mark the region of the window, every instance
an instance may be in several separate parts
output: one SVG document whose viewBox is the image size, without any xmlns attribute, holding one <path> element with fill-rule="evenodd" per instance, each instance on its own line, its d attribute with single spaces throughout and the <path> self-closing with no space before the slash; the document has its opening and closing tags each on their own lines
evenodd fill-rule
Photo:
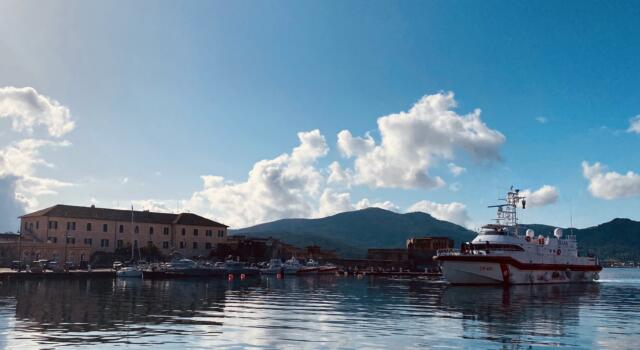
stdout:
<svg viewBox="0 0 640 350">
<path fill-rule="evenodd" d="M 193 249 L 198 249 L 198 242 L 193 242 Z"/>
<path fill-rule="evenodd" d="M 224 230 L 218 230 L 218 237 L 224 237 Z"/>
<path fill-rule="evenodd" d="M 66 242 L 67 240 L 67 244 L 75 244 L 75 238 L 73 237 L 67 237 Z"/>
<path fill-rule="evenodd" d="M 211 230 L 207 230 L 206 229 L 205 234 L 207 237 L 211 237 L 212 236 L 212 232 Z"/>
<path fill-rule="evenodd" d="M 139 226 L 135 226 L 134 232 L 137 233 L 139 233 Z"/>
<path fill-rule="evenodd" d="M 152 226 L 150 227 L 149 228 L 149 234 L 154 234 L 154 227 Z"/>
<path fill-rule="evenodd" d="M 108 232 L 108 224 L 103 224 L 102 228 L 103 232 Z"/>
<path fill-rule="evenodd" d="M 124 244 L 123 245 L 123 240 L 117 240 L 117 248 L 122 248 Z"/>
<path fill-rule="evenodd" d="M 91 246 L 92 244 L 92 238 L 85 238 L 84 240 L 84 244 L 87 245 Z"/>
<path fill-rule="evenodd" d="M 24 229 L 28 229 L 28 224 L 29 223 L 25 222 L 24 227 Z"/>
<path fill-rule="evenodd" d="M 163 230 L 163 234 L 165 235 L 169 235 L 169 228 L 167 227 L 166 226 Z"/>
<path fill-rule="evenodd" d="M 36 221 L 36 229 L 39 229 L 39 221 Z"/>
<path fill-rule="evenodd" d="M 186 234 L 186 229 L 184 228 L 182 228 L 181 233 L 184 237 Z"/>
<path fill-rule="evenodd" d="M 57 230 L 58 226 L 57 223 L 58 225 L 57 221 L 49 221 L 48 226 L 49 229 L 52 229 Z"/>
<path fill-rule="evenodd" d="M 181 241 L 180 243 L 180 247 L 181 249 L 185 248 L 186 245 L 184 241 Z"/>
<path fill-rule="evenodd" d="M 164 249 L 168 249 L 169 247 L 169 243 L 168 241 L 164 241 L 162 245 L 162 246 Z"/>
<path fill-rule="evenodd" d="M 207 249 L 211 249 L 212 247 L 211 243 L 210 242 L 206 242 L 205 244 L 205 248 Z"/>
<path fill-rule="evenodd" d="M 194 229 L 193 231 L 193 235 L 196 236 L 198 236 L 198 229 Z"/>
<path fill-rule="evenodd" d="M 57 243 L 57 237 L 48 237 L 47 240 L 48 242 L 53 243 Z"/>
<path fill-rule="evenodd" d="M 32 231 L 33 231 L 33 223 L 30 223 L 29 226 L 29 230 Z"/>
<path fill-rule="evenodd" d="M 107 239 L 101 239 L 101 241 L 100 245 L 102 248 L 109 247 L 109 240 Z"/>
<path fill-rule="evenodd" d="M 119 233 L 123 233 L 124 231 L 124 225 L 120 224 L 122 225 L 119 225 Z"/>
<path fill-rule="evenodd" d="M 153 240 L 152 242 L 151 240 L 147 242 L 147 246 L 150 247 L 154 246 Z"/>
<path fill-rule="evenodd" d="M 92 225 L 91 223 L 87 223 L 86 226 L 86 231 L 91 231 L 92 229 Z"/>
</svg>

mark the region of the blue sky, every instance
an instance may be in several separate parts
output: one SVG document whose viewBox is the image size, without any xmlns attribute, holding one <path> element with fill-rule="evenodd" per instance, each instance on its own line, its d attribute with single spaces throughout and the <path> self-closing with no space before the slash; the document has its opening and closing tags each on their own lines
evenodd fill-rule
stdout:
<svg viewBox="0 0 640 350">
<path fill-rule="evenodd" d="M 68 108 L 74 129 L 55 137 L 39 126 L 30 132 L 13 128 L 16 110 L 0 118 L 0 147 L 6 149 L 25 139 L 47 139 L 70 144 L 37 146 L 37 162 L 27 169 L 0 163 L 0 176 L 11 176 L 4 194 L 22 199 L 16 206 L 28 210 L 59 203 L 106 206 L 138 206 L 164 210 L 187 209 L 240 226 L 287 216 L 317 216 L 345 208 L 345 192 L 354 209 L 362 199 L 404 211 L 422 200 L 430 203 L 418 207 L 444 218 L 452 215 L 471 228 L 493 217 L 487 207 L 512 184 L 533 192 L 546 185 L 554 188 L 539 203 L 523 213 L 523 221 L 568 226 L 571 211 L 575 226 L 584 227 L 622 216 L 640 220 L 640 180 L 635 176 L 640 169 L 640 134 L 629 131 L 631 119 L 640 114 L 640 45 L 639 4 L 632 2 L 514 2 L 442 1 L 418 2 L 358 1 L 114 2 L 37 2 L 9 1 L 0 3 L 0 87 L 30 88 Z M 356 138 L 369 133 L 378 146 L 383 138 L 376 119 L 411 109 L 423 96 L 454 92 L 456 119 L 479 109 L 481 122 L 504 137 L 490 157 L 475 157 L 455 143 L 443 147 L 454 152 L 444 157 L 435 156 L 422 168 L 432 178 L 441 177 L 440 187 L 392 182 L 374 184 L 356 173 L 356 155 L 348 159 L 337 145 L 339 131 L 347 130 Z M 255 163 L 290 153 L 301 142 L 296 134 L 317 129 L 327 146 L 301 167 L 291 160 L 276 160 L 285 177 L 293 190 L 282 197 L 266 184 L 246 180 Z M 329 165 L 335 161 L 354 172 L 354 180 L 340 184 L 328 184 Z M 209 191 L 201 176 L 224 176 L 224 183 Z M 606 164 L 588 179 L 581 162 Z M 447 171 L 449 162 L 467 169 L 457 177 Z M 402 149 L 387 152 L 387 163 L 403 158 Z M 40 191 L 27 184 L 23 174 L 38 178 Z M 334 194 L 325 197 L 326 207 L 321 211 L 322 193 Z M 436 207 L 459 202 L 463 207 Z M 53 185 L 41 179 L 60 181 Z"/>
</svg>

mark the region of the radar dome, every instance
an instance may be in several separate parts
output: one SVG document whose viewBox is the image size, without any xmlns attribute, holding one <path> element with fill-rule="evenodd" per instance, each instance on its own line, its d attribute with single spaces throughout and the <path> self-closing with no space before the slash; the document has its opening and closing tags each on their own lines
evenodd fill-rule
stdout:
<svg viewBox="0 0 640 350">
<path fill-rule="evenodd" d="M 561 238 L 563 233 L 563 230 L 560 228 L 555 228 L 554 232 L 554 236 L 558 238 Z"/>
<path fill-rule="evenodd" d="M 535 233 L 533 229 L 527 229 L 526 232 L 526 236 L 530 238 L 533 238 L 535 235 Z"/>
</svg>

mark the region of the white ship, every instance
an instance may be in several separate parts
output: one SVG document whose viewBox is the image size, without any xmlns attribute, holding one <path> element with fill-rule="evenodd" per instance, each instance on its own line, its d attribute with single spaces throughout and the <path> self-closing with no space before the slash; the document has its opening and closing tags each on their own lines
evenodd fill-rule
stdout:
<svg viewBox="0 0 640 350">
<path fill-rule="evenodd" d="M 497 218 L 495 223 L 485 225 L 477 237 L 471 242 L 462 244 L 460 250 L 442 250 L 437 253 L 436 260 L 440 262 L 444 277 L 450 284 L 538 284 L 592 282 L 598 279 L 602 268 L 595 257 L 584 257 L 578 256 L 577 243 L 574 234 L 564 238 L 562 229 L 556 228 L 551 236 L 536 235 L 534 231 L 528 228 L 521 236 L 517 219 L 517 208 L 521 203 L 523 210 L 527 204 L 525 198 L 519 195 L 519 191 L 512 188 L 508 193 L 504 204 L 489 206 L 497 208 Z"/>
</svg>

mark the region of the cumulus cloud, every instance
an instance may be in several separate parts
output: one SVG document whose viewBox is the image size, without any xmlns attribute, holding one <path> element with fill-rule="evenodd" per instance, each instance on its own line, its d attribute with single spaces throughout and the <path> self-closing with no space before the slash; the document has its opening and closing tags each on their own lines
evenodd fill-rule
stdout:
<svg viewBox="0 0 640 350">
<path fill-rule="evenodd" d="M 466 205 L 458 202 L 446 203 L 438 203 L 426 200 L 422 200 L 413 204 L 408 208 L 407 212 L 422 212 L 427 213 L 437 219 L 452 222 L 462 226 L 465 226 L 471 220 L 467 212 Z"/>
<path fill-rule="evenodd" d="M 526 202 L 528 207 L 540 207 L 548 205 L 557 202 L 558 197 L 558 193 L 557 189 L 553 186 L 545 185 L 537 190 L 533 191 L 529 189 L 524 190 L 520 192 L 520 195 L 526 197 Z"/>
<path fill-rule="evenodd" d="M 628 132 L 632 132 L 638 134 L 640 134 L 640 115 L 638 115 L 630 119 L 629 123 L 630 123 L 629 127 L 627 130 Z"/>
<path fill-rule="evenodd" d="M 375 202 L 371 203 L 369 199 L 365 198 L 358 201 L 355 206 L 355 209 L 361 209 L 370 208 L 372 207 L 384 209 L 392 211 L 399 211 L 399 207 L 392 202 L 391 201 Z"/>
<path fill-rule="evenodd" d="M 350 193 L 346 192 L 336 192 L 331 189 L 325 189 L 319 200 L 319 207 L 316 217 L 325 217 L 342 212 L 354 210 L 354 206 L 351 201 Z"/>
<path fill-rule="evenodd" d="M 218 176 L 202 176 L 204 188 L 193 194 L 187 204 L 192 211 L 202 213 L 235 227 L 255 224 L 278 218 L 291 217 L 311 217 L 315 212 L 314 200 L 321 196 L 325 179 L 315 166 L 316 160 L 327 154 L 328 149 L 324 136 L 317 130 L 297 133 L 300 143 L 290 154 L 283 154 L 272 159 L 261 160 L 254 164 L 245 182 L 232 182 Z"/>
<path fill-rule="evenodd" d="M 342 185 L 348 187 L 350 187 L 353 182 L 353 172 L 349 169 L 344 169 L 336 160 L 330 164 L 329 169 L 329 175 L 326 181 L 330 184 Z"/>
<path fill-rule="evenodd" d="M 71 144 L 67 141 L 49 140 L 42 138 L 26 138 L 3 146 L 0 150 L 0 216 L 0 230 L 7 229 L 16 230 L 16 216 L 23 214 L 27 210 L 37 210 L 39 196 L 57 193 L 57 189 L 70 186 L 73 184 L 54 179 L 37 176 L 36 172 L 39 167 L 45 167 L 54 168 L 53 164 L 45 160 L 41 154 L 43 149 L 66 147 Z M 12 131 L 18 133 L 24 133 L 32 134 L 37 127 L 43 127 L 45 131 L 43 137 L 59 138 L 73 130 L 74 126 L 69 109 L 55 100 L 40 94 L 34 89 L 30 87 L 19 88 L 13 87 L 0 87 L 0 119 L 11 119 Z"/>
<path fill-rule="evenodd" d="M 591 165 L 586 161 L 582 161 L 583 175 L 589 182 L 588 191 L 595 197 L 610 200 L 620 198 L 637 196 L 640 195 L 640 175 L 629 170 L 626 174 L 622 174 L 612 171 L 607 172 L 607 167 L 598 162 Z"/>
<path fill-rule="evenodd" d="M 456 106 L 453 92 L 423 96 L 409 111 L 384 116 L 378 119 L 378 127 L 381 137 L 380 143 L 376 144 L 375 140 L 368 133 L 363 137 L 354 137 L 349 130 L 342 130 L 338 135 L 338 148 L 345 157 L 355 158 L 354 175 L 355 183 L 378 187 L 405 188 L 431 188 L 440 187 L 445 184 L 444 179 L 429 174 L 429 169 L 440 159 L 452 160 L 458 151 L 465 152 L 478 161 L 490 161 L 500 159 L 499 151 L 506 138 L 498 131 L 491 129 L 480 119 L 480 109 L 466 115 L 459 115 L 453 111 Z"/>
<path fill-rule="evenodd" d="M 12 127 L 14 131 L 32 133 L 35 127 L 41 125 L 47 128 L 48 134 L 55 137 L 60 137 L 73 130 L 75 125 L 72 119 L 69 108 L 50 98 L 40 94 L 33 87 L 2 87 L 0 90 L 0 118 L 12 119 Z"/>
</svg>

